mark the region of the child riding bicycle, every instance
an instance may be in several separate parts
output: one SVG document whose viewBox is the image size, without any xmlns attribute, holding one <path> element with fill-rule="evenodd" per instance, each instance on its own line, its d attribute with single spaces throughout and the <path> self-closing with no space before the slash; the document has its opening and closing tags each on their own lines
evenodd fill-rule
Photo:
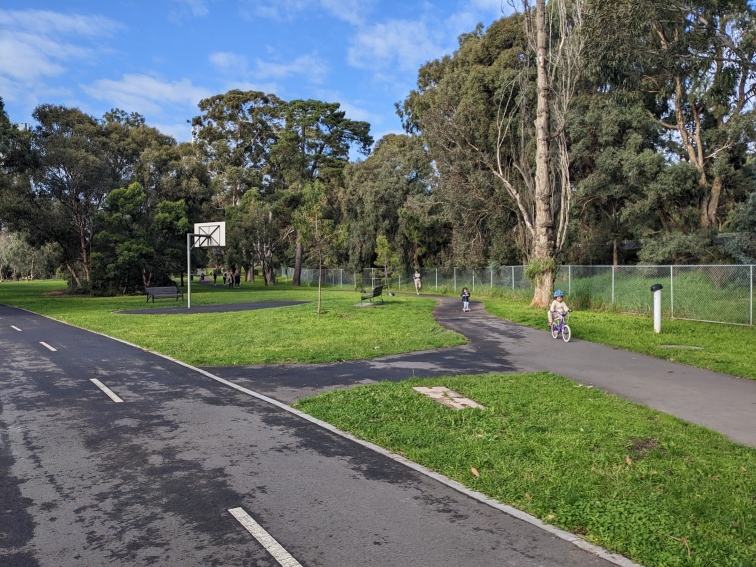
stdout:
<svg viewBox="0 0 756 567">
<path fill-rule="evenodd" d="M 571 311 L 564 301 L 564 293 L 560 290 L 556 290 L 554 293 L 554 300 L 551 305 L 548 312 L 548 326 L 551 327 L 555 317 L 564 318 L 567 313 Z"/>
</svg>

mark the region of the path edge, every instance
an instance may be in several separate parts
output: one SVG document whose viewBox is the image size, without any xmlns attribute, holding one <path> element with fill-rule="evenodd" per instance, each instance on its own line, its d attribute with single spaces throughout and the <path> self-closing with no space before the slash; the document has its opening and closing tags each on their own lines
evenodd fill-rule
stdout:
<svg viewBox="0 0 756 567">
<path fill-rule="evenodd" d="M 534 526 L 585 551 L 621 567 L 644 567 L 623 556 L 612 553 L 576 535 L 546 523 L 523 511 L 500 502 L 430 469 L 368 441 L 363 440 L 330 424 L 256 391 L 245 388 L 209 372 L 169 356 L 111 336 L 20 307 L 5 305 L 38 316 L 116 341 L 159 357 L 189 369 L 226 386 L 279 408 L 324 429 L 402 464 L 466 496 Z"/>
</svg>

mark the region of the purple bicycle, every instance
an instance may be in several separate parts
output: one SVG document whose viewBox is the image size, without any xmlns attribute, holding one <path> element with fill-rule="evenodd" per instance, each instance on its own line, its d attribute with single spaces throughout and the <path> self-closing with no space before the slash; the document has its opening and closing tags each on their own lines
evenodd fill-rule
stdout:
<svg viewBox="0 0 756 567">
<path fill-rule="evenodd" d="M 551 328 L 551 334 L 554 339 L 558 339 L 560 332 L 564 341 L 565 342 L 569 342 L 571 337 L 571 330 L 567 322 L 567 314 L 562 315 L 554 313 L 555 318 L 552 323 Z"/>
</svg>

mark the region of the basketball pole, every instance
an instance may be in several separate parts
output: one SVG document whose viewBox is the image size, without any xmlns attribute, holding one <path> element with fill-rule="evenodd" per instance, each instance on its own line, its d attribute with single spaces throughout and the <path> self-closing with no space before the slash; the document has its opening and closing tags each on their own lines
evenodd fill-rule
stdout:
<svg viewBox="0 0 756 567">
<path fill-rule="evenodd" d="M 193 233 L 187 233 L 187 303 L 187 308 L 190 309 L 191 307 L 191 242 Z"/>
</svg>

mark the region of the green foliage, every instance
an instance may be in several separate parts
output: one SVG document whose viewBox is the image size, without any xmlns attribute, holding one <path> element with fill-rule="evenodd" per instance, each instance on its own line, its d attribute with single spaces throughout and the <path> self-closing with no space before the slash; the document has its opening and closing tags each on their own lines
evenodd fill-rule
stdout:
<svg viewBox="0 0 756 567">
<path fill-rule="evenodd" d="M 169 282 L 173 271 L 179 264 L 185 253 L 185 244 L 181 243 L 181 237 L 191 230 L 187 217 L 187 207 L 183 201 L 176 202 L 162 201 L 151 207 L 146 193 L 140 184 L 134 183 L 127 187 L 112 190 L 105 199 L 104 205 L 96 220 L 97 232 L 94 241 L 92 260 L 92 291 L 96 294 L 132 293 L 150 286 L 163 285 Z"/>
<path fill-rule="evenodd" d="M 534 258 L 528 265 L 525 270 L 526 277 L 535 283 L 540 282 L 545 275 L 554 273 L 556 266 L 555 260 L 552 258 Z"/>
<path fill-rule="evenodd" d="M 752 566 L 756 560 L 756 520 L 752 497 L 756 490 L 756 449 L 739 446 L 717 433 L 548 373 L 442 377 L 357 387 L 298 401 L 295 407 L 352 434 L 389 449 L 480 492 L 648 566 L 725 565 Z M 410 389 L 414 386 L 445 386 L 484 405 L 485 409 L 452 410 Z"/>
<path fill-rule="evenodd" d="M 756 264 L 756 192 L 752 192 L 749 196 L 748 200 L 740 207 L 735 216 L 734 228 L 737 232 L 733 238 L 726 243 L 726 250 L 741 263 L 748 264 Z"/>
</svg>

